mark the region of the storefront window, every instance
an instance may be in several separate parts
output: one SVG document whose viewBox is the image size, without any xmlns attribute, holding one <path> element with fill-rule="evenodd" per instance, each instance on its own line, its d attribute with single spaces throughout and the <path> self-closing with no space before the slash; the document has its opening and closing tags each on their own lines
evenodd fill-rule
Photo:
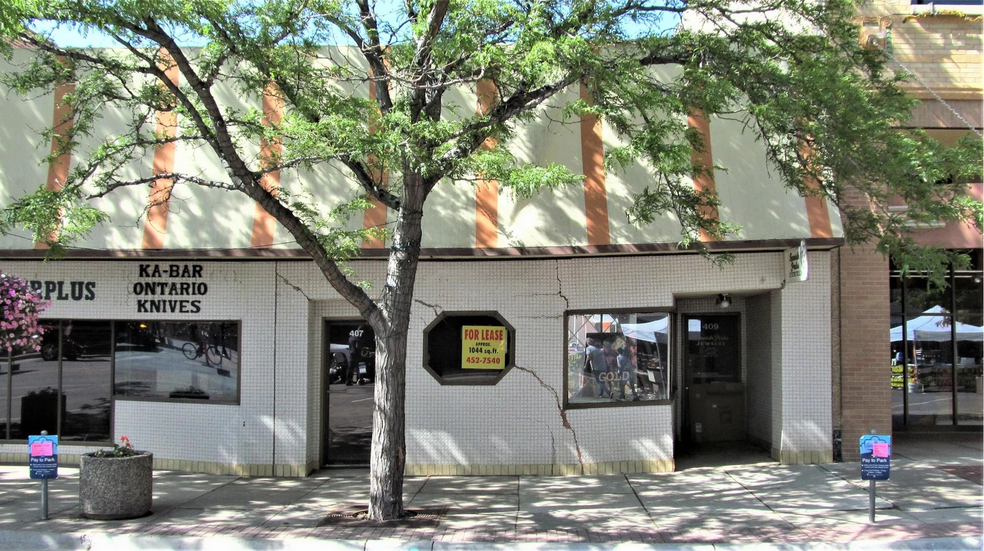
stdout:
<svg viewBox="0 0 984 551">
<path fill-rule="evenodd" d="M 566 392 L 567 404 L 573 406 L 651 402 L 667 399 L 669 369 L 669 314 L 660 312 L 648 313 L 583 313 L 569 314 L 566 319 L 567 347 Z"/>
<path fill-rule="evenodd" d="M 984 380 L 982 376 L 982 354 L 984 350 L 984 301 L 984 289 L 981 272 L 957 272 L 955 276 L 954 286 L 956 319 L 957 323 L 956 362 L 956 372 L 958 397 L 957 410 L 959 424 L 982 424 L 984 420 Z"/>
<path fill-rule="evenodd" d="M 117 323 L 114 392 L 117 397 L 152 399 L 207 401 L 211 403 L 238 403 L 239 391 L 239 328 L 236 322 L 169 322 L 135 321 Z"/>
<path fill-rule="evenodd" d="M 947 288 L 931 288 L 927 277 L 904 277 L 895 271 L 891 278 L 891 362 L 893 397 L 893 422 L 898 425 L 980 425 L 984 419 L 982 411 L 982 346 L 984 339 L 980 255 L 978 251 L 972 255 L 973 264 L 970 270 L 951 272 Z"/>
<path fill-rule="evenodd" d="M 443 312 L 424 330 L 424 367 L 441 385 L 493 385 L 498 383 L 513 366 L 515 330 L 498 312 Z"/>
<path fill-rule="evenodd" d="M 942 289 L 929 285 L 929 278 L 910 276 L 906 281 L 905 301 L 906 307 L 906 312 L 910 314 L 919 313 L 949 304 L 950 288 Z"/>
<path fill-rule="evenodd" d="M 65 320 L 61 322 L 44 322 L 41 351 L 14 351 L 5 365 L 2 380 L 3 393 L 0 399 L 0 437 L 8 439 L 24 439 L 43 430 L 51 434 L 59 434 L 64 441 L 103 442 L 110 439 L 111 322 Z"/>
<path fill-rule="evenodd" d="M 61 383 L 63 406 L 61 427 L 59 433 L 61 440 L 84 442 L 111 440 L 110 422 L 111 402 L 111 355 L 112 329 L 109 321 L 63 321 L 62 364 L 62 379 Z"/>
<path fill-rule="evenodd" d="M 57 325 L 43 324 L 45 343 L 55 342 L 54 355 L 42 357 L 30 350 L 14 354 L 11 380 L 10 423 L 10 439 L 26 439 L 30 435 L 36 435 L 45 430 L 52 435 L 58 432 L 58 416 L 65 404 L 65 396 L 58 391 L 59 379 L 58 375 L 59 361 L 57 355 L 58 329 Z"/>
<path fill-rule="evenodd" d="M 63 442 L 106 442 L 112 440 L 111 423 L 113 397 L 173 401 L 206 400 L 210 403 L 237 404 L 239 399 L 239 326 L 237 322 L 124 322 L 75 320 L 46 320 L 41 324 L 44 330 L 40 351 L 13 351 L 0 362 L 0 439 L 22 440 L 43 430 L 59 435 Z"/>
</svg>

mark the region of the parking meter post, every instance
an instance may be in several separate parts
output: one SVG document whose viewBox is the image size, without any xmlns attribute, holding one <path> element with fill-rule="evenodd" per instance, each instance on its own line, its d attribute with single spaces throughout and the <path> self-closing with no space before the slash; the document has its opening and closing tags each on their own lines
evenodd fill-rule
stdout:
<svg viewBox="0 0 984 551">
<path fill-rule="evenodd" d="M 876 480 L 869 480 L 869 522 L 873 524 L 875 521 L 875 504 Z"/>
<path fill-rule="evenodd" d="M 41 480 L 41 520 L 48 520 L 48 479 L 45 478 Z M 46 430 L 42 430 L 41 433 L 42 436 L 46 436 L 48 434 Z"/>
<path fill-rule="evenodd" d="M 872 479 L 869 482 L 869 522 L 873 524 L 875 523 L 875 501 L 876 485 L 876 481 Z M 871 433 L 872 435 L 876 434 L 876 430 L 871 428 Z"/>
<path fill-rule="evenodd" d="M 42 479 L 41 484 L 42 491 L 41 494 L 41 520 L 48 520 L 48 479 Z"/>
</svg>

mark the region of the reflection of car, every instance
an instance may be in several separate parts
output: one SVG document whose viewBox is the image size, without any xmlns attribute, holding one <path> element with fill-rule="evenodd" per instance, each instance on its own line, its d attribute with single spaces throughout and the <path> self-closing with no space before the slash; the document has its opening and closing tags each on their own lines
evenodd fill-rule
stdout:
<svg viewBox="0 0 984 551">
<path fill-rule="evenodd" d="M 57 331 L 54 337 L 48 337 L 49 333 L 47 332 L 43 335 L 40 352 L 42 359 L 46 361 L 52 361 L 56 359 L 58 354 Z M 75 353 L 74 348 L 69 341 L 66 341 L 65 358 L 71 360 L 75 360 L 77 357 L 77 353 Z"/>
<path fill-rule="evenodd" d="M 328 369 L 328 384 L 344 383 L 349 384 L 355 383 L 361 385 L 372 382 L 374 378 L 374 352 L 370 347 L 362 346 L 353 351 L 345 344 L 330 344 L 330 353 Z"/>
<path fill-rule="evenodd" d="M 330 354 L 328 372 L 329 384 L 342 382 L 347 372 L 350 361 L 350 351 L 347 345 L 341 344 L 330 344 Z"/>
<path fill-rule="evenodd" d="M 62 351 L 62 357 L 72 362 L 82 356 L 102 355 L 107 356 L 111 353 L 111 330 L 109 322 L 77 322 L 69 323 L 63 326 Z M 59 333 L 57 325 L 45 325 L 40 353 L 43 360 L 50 361 L 57 359 L 58 353 L 58 337 Z"/>
</svg>

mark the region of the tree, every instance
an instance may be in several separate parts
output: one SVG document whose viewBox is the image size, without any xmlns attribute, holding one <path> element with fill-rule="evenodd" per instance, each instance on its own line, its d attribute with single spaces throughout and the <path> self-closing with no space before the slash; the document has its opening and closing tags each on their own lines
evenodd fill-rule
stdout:
<svg viewBox="0 0 984 551">
<path fill-rule="evenodd" d="M 377 334 L 377 373 L 371 465 L 370 518 L 389 519 L 403 516 L 405 362 L 409 316 L 420 249 L 422 208 L 436 185 L 488 178 L 520 196 L 578 182 L 581 177 L 562 167 L 525 165 L 509 154 L 508 140 L 517 126 L 542 115 L 546 101 L 566 101 L 565 115 L 602 117 L 615 129 L 624 145 L 606 152 L 609 170 L 640 160 L 652 169 L 652 183 L 627 214 L 641 224 L 672 210 L 682 222 L 681 247 L 699 247 L 699 234 L 721 236 L 735 229 L 706 214 L 718 204 L 714 194 L 695 191 L 689 178 L 714 169 L 691 159 L 691 151 L 701 149 L 701 134 L 687 125 L 688 115 L 739 117 L 767 146 L 768 158 L 788 186 L 802 194 L 828 197 L 842 207 L 850 243 L 874 240 L 882 251 L 900 258 L 926 259 L 908 237 L 904 219 L 882 208 L 896 194 L 909 203 L 908 219 L 980 220 L 980 207 L 961 196 L 959 183 L 981 174 L 979 140 L 948 151 L 918 131 L 897 131 L 913 106 L 897 86 L 906 76 L 887 71 L 882 52 L 860 47 L 851 1 L 764 0 L 753 5 L 716 0 L 611 1 L 433 0 L 399 2 L 303 0 L 248 2 L 213 0 L 9 0 L 0 21 L 4 53 L 27 46 L 36 54 L 31 63 L 5 76 L 8 86 L 25 93 L 72 80 L 76 89 L 67 97 L 76 122 L 56 142 L 67 148 L 96 127 L 104 105 L 124 106 L 135 114 L 129 130 L 86 154 L 59 191 L 41 190 L 7 207 L 5 227 L 25 225 L 56 251 L 105 217 L 86 202 L 122 188 L 168 178 L 176 185 L 206 186 L 247 194 L 276 219 L 317 264 L 327 281 L 360 312 Z M 361 195 L 322 213 L 298 195 L 265 185 L 265 175 L 275 171 L 301 170 L 327 163 L 342 167 L 361 187 Z M 227 174 L 221 182 L 179 172 L 133 179 L 121 168 L 160 144 L 182 141 L 205 145 L 221 159 Z M 371 293 L 349 278 L 344 262 L 356 256 L 363 237 L 383 234 L 389 244 L 385 287 Z M 220 83 L 232 83 L 245 95 L 273 94 L 287 106 L 281 121 L 264 121 L 261 112 L 223 109 L 214 92 Z M 62 47 L 41 30 L 56 27 L 106 34 L 121 46 L 116 51 Z M 371 200 L 386 206 L 395 220 L 389 229 L 348 230 L 337 221 L 369 207 Z M 488 107 L 476 115 L 474 106 L 454 105 L 449 89 L 481 86 Z M 182 123 L 177 135 L 157 134 L 147 124 L 156 112 L 175 112 Z M 353 44 L 361 64 L 320 56 L 324 44 Z M 370 82 L 375 92 L 369 99 L 349 93 L 336 84 Z M 262 143 L 277 143 L 279 151 L 255 160 L 245 150 Z M 870 199 L 876 208 L 852 209 L 845 198 L 854 192 Z M 674 65 L 677 77 L 660 78 L 654 66 Z M 581 86 L 586 93 L 568 101 L 564 91 Z M 180 72 L 180 85 L 167 76 L 171 69 Z M 692 25 L 675 26 L 681 15 Z"/>
</svg>

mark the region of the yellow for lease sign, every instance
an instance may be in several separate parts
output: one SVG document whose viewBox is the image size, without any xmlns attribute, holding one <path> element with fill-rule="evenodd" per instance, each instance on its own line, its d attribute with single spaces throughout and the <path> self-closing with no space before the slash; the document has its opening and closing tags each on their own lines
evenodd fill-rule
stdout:
<svg viewBox="0 0 984 551">
<path fill-rule="evenodd" d="M 505 358 L 507 343 L 507 334 L 505 326 L 462 326 L 462 352 L 461 365 L 462 369 L 503 369 L 505 365 Z"/>
</svg>

